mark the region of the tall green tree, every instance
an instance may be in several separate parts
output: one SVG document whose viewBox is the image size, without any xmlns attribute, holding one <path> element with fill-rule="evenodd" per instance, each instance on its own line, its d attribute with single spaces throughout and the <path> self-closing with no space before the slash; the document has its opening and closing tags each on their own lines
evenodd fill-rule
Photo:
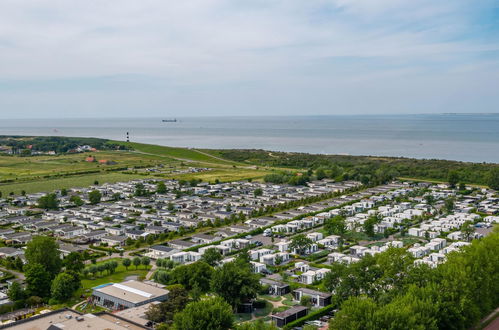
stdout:
<svg viewBox="0 0 499 330">
<path fill-rule="evenodd" d="M 92 205 L 98 204 L 101 200 L 102 196 L 101 192 L 98 190 L 94 190 L 90 192 L 89 192 L 88 196 L 89 200 Z"/>
<path fill-rule="evenodd" d="M 289 245 L 290 249 L 295 250 L 300 254 L 304 254 L 309 247 L 313 244 L 313 241 L 307 237 L 306 236 L 305 234 L 299 234 L 294 236 L 293 236 Z"/>
<path fill-rule="evenodd" d="M 459 172 L 452 170 L 450 171 L 449 171 L 447 179 L 450 187 L 454 189 L 460 180 Z"/>
<path fill-rule="evenodd" d="M 69 200 L 72 203 L 76 206 L 82 206 L 84 203 L 80 196 L 76 195 L 72 195 Z"/>
<path fill-rule="evenodd" d="M 66 270 L 73 271 L 77 273 L 81 272 L 83 270 L 84 266 L 84 260 L 82 254 L 78 252 L 71 252 L 64 258 L 63 263 L 66 269 Z"/>
<path fill-rule="evenodd" d="M 171 323 L 175 314 L 183 310 L 187 304 L 190 300 L 189 295 L 187 291 L 182 285 L 172 285 L 166 288 L 169 290 L 168 296 L 168 300 L 158 304 L 151 305 L 146 313 L 147 318 L 152 321 L 158 323 L 165 322 Z"/>
<path fill-rule="evenodd" d="M 51 297 L 57 301 L 61 302 L 65 301 L 71 297 L 79 285 L 75 283 L 75 279 L 69 274 L 64 272 L 57 275 L 52 282 L 51 287 Z"/>
<path fill-rule="evenodd" d="M 28 292 L 30 296 L 48 297 L 50 294 L 52 275 L 47 271 L 43 265 L 36 263 L 30 263 L 25 266 L 26 287 Z"/>
<path fill-rule="evenodd" d="M 326 220 L 324 227 L 328 234 L 330 235 L 334 234 L 335 235 L 343 235 L 346 231 L 346 226 L 345 217 L 340 215 L 338 215 Z"/>
<path fill-rule="evenodd" d="M 204 298 L 198 301 L 189 303 L 184 310 L 178 313 L 174 317 L 173 329 L 178 330 L 222 330 L 231 329 L 233 326 L 234 317 L 232 313 L 231 306 L 220 297 L 211 297 L 207 298 Z"/>
<path fill-rule="evenodd" d="M 51 209 L 55 210 L 59 208 L 59 202 L 56 194 L 55 193 L 51 193 L 46 195 L 39 198 L 37 203 L 39 208 L 44 209 Z"/>
<path fill-rule="evenodd" d="M 187 290 L 194 290 L 198 293 L 205 293 L 209 291 L 210 287 L 210 283 L 212 276 L 213 272 L 213 268 L 203 261 L 199 261 L 191 264 L 178 266 L 173 269 L 170 275 L 171 284 L 180 284 L 184 286 Z"/>
<path fill-rule="evenodd" d="M 10 300 L 14 302 L 17 301 L 24 299 L 25 295 L 25 293 L 20 284 L 16 281 L 14 281 L 10 286 L 7 292 L 7 296 L 8 296 Z"/>
<path fill-rule="evenodd" d="M 204 253 L 202 259 L 203 260 L 211 266 L 216 266 L 220 260 L 222 260 L 223 257 L 219 250 L 215 248 L 208 248 Z"/>
<path fill-rule="evenodd" d="M 167 190 L 165 183 L 163 181 L 159 181 L 161 182 L 158 182 L 157 186 L 156 191 L 158 194 L 164 194 L 168 191 Z"/>
<path fill-rule="evenodd" d="M 374 237 L 375 234 L 374 229 L 374 225 L 380 222 L 377 216 L 373 215 L 366 219 L 363 225 L 364 232 L 370 237 Z"/>
<path fill-rule="evenodd" d="M 254 274 L 249 266 L 242 266 L 241 263 L 235 262 L 229 262 L 216 269 L 212 276 L 211 285 L 212 290 L 223 298 L 235 308 L 242 303 L 247 302 L 256 297 L 260 289 L 260 285 L 258 275 Z"/>
<path fill-rule="evenodd" d="M 62 265 L 62 261 L 60 255 L 59 247 L 54 238 L 46 236 L 34 236 L 30 242 L 28 242 L 25 252 L 25 256 L 28 264 L 38 264 L 42 266 L 49 274 L 50 278 L 54 277 L 58 274 L 61 269 Z"/>
</svg>

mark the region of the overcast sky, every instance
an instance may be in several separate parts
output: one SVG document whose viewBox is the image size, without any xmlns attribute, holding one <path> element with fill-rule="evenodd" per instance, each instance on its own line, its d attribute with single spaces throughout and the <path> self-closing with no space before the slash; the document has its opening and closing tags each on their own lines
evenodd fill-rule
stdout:
<svg viewBox="0 0 499 330">
<path fill-rule="evenodd" d="M 271 115 L 479 112 L 499 112 L 499 2 L 494 0 L 154 0 L 0 0 L 0 118 L 31 117 L 156 116 Z"/>
</svg>

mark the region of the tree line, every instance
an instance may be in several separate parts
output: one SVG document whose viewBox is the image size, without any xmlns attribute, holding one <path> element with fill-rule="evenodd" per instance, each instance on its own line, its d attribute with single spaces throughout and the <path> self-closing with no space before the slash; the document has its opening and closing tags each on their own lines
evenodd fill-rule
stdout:
<svg viewBox="0 0 499 330">
<path fill-rule="evenodd" d="M 350 266 L 334 264 L 322 283 L 326 289 L 334 294 L 334 301 L 340 308 L 330 323 L 330 329 L 469 329 L 499 305 L 499 229 L 492 233 L 481 240 L 476 240 L 459 252 L 453 252 L 447 255 L 447 261 L 436 268 L 431 268 L 425 265 L 415 266 L 412 257 L 406 250 L 392 248 L 375 256 L 367 256 Z"/>
<path fill-rule="evenodd" d="M 319 155 L 303 153 L 270 152 L 262 150 L 220 150 L 220 155 L 227 159 L 240 162 L 248 162 L 256 165 L 305 169 L 315 171 L 317 178 L 328 177 L 343 180 L 353 179 L 368 183 L 382 182 L 394 177 L 403 177 L 442 181 L 446 182 L 450 179 L 456 179 L 460 182 L 471 184 L 487 185 L 494 189 L 499 189 L 499 164 L 461 162 L 457 161 L 430 159 L 415 159 L 399 157 L 381 157 L 338 155 Z M 269 175 L 269 179 L 285 176 L 280 174 L 275 177 Z"/>
</svg>

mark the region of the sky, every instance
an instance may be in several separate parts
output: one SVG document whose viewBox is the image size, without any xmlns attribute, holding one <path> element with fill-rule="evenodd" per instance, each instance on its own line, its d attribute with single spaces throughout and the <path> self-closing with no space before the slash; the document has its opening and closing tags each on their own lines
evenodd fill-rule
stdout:
<svg viewBox="0 0 499 330">
<path fill-rule="evenodd" d="M 499 113 L 499 0 L 191 0 L 88 0 L 84 1 L 50 0 L 1 0 L 0 5 L 0 118 L 22 118 L 182 116 L 299 115 L 452 113 Z"/>
</svg>

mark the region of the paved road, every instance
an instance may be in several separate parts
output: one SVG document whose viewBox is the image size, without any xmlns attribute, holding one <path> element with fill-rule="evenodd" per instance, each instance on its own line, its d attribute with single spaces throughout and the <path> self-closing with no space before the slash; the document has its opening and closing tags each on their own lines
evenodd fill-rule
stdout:
<svg viewBox="0 0 499 330">
<path fill-rule="evenodd" d="M 25 280 L 25 276 L 24 274 L 17 271 L 16 271 L 9 269 L 5 269 L 7 268 L 0 267 L 0 270 L 5 272 L 9 272 L 15 275 L 18 280 L 23 281 Z"/>
</svg>

